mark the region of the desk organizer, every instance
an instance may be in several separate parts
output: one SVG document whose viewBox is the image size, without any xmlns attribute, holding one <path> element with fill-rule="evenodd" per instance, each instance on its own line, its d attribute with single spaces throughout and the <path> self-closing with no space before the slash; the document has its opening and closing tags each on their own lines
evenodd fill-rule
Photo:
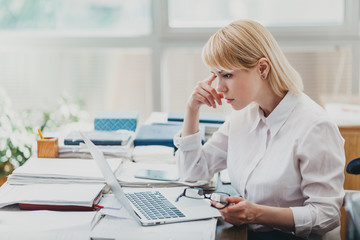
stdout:
<svg viewBox="0 0 360 240">
<path fill-rule="evenodd" d="M 59 149 L 58 142 L 58 138 L 46 137 L 43 139 L 38 139 L 37 142 L 37 150 L 38 158 L 58 158 Z"/>
<path fill-rule="evenodd" d="M 135 111 L 131 112 L 99 112 L 96 116 L 94 122 L 94 126 L 95 130 L 102 131 L 114 131 L 122 129 L 133 131 L 137 130 L 136 129 L 138 116 L 138 113 Z"/>
</svg>

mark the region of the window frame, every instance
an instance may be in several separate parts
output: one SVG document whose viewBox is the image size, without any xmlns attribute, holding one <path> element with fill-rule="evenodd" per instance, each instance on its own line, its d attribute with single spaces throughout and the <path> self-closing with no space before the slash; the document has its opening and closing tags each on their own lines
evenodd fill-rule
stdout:
<svg viewBox="0 0 360 240">
<path fill-rule="evenodd" d="M 33 31 L 18 31 L 14 32 L 6 31 L 0 31 L 0 48 L 90 48 L 149 48 L 152 52 L 152 77 L 152 87 L 151 91 L 152 97 L 152 107 L 153 111 L 160 111 L 163 109 L 162 104 L 162 64 L 164 51 L 168 48 L 187 47 L 194 47 L 201 48 L 207 40 L 219 28 L 170 28 L 168 22 L 168 0 L 151 0 L 151 18 L 152 22 L 150 34 L 145 36 L 128 37 L 112 35 L 106 35 L 98 36 L 91 34 L 67 34 Z M 326 46 L 334 48 L 343 45 L 347 45 L 354 49 L 353 60 L 353 94 L 360 94 L 360 67 L 360 46 L 359 26 L 360 4 L 357 0 L 345 0 L 344 12 L 344 24 L 337 26 L 271 27 L 267 27 L 281 45 L 289 48 L 298 46 L 321 47 Z"/>
</svg>

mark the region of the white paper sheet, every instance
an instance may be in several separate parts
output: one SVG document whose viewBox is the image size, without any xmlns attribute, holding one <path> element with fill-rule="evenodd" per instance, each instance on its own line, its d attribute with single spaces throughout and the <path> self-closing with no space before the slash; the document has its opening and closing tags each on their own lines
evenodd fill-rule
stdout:
<svg viewBox="0 0 360 240">
<path fill-rule="evenodd" d="M 97 182 L 99 183 L 104 182 L 104 178 L 95 162 L 91 159 L 67 159 L 31 158 L 22 166 L 14 170 L 13 174 L 9 176 L 8 181 L 11 184 L 41 183 L 57 183 L 61 182 L 65 183 L 86 182 Z M 114 172 L 118 169 L 122 162 L 122 159 L 107 159 L 112 171 Z"/>
<path fill-rule="evenodd" d="M 96 212 L 67 212 L 45 211 L 0 211 L 0 238 L 10 240 L 26 239 L 29 240 L 49 240 L 47 239 L 56 240 L 89 240 L 90 224 Z"/>
<path fill-rule="evenodd" d="M 206 220 L 186 222 L 144 227 L 139 226 L 134 220 L 121 219 L 111 216 L 104 216 L 91 232 L 90 235 L 93 239 L 100 239 L 107 238 L 114 239 L 141 240 L 145 239 L 150 240 L 159 240 L 166 239 L 181 240 L 185 239 L 190 240 L 210 240 L 215 238 L 216 226 L 217 221 L 215 218 Z"/>
</svg>

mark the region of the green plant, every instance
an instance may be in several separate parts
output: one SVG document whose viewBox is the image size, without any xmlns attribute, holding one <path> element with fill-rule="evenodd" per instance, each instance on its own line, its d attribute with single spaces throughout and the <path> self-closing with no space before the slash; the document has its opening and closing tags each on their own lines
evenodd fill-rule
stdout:
<svg viewBox="0 0 360 240">
<path fill-rule="evenodd" d="M 32 145 L 34 138 L 31 132 L 27 130 L 21 118 L 13 109 L 11 102 L 9 98 L 4 91 L 0 89 L 0 156 L 0 175 L 7 175 L 13 171 L 13 169 L 23 164 L 32 154 Z"/>
<path fill-rule="evenodd" d="M 74 99 L 65 93 L 61 94 L 56 105 L 53 109 L 42 111 L 37 111 L 32 109 L 28 109 L 20 113 L 14 111 L 10 100 L 5 91 L 0 89 L 0 176 L 6 176 L 12 172 L 17 167 L 23 164 L 32 156 L 38 136 L 37 131 L 39 128 L 43 131 L 56 131 L 65 124 L 80 121 L 86 121 L 89 115 L 83 110 L 84 106 L 84 102 L 79 99 Z"/>
</svg>

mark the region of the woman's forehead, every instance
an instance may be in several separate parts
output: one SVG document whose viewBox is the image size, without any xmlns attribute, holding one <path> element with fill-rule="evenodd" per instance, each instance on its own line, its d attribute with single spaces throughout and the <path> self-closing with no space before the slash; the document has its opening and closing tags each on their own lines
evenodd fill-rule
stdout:
<svg viewBox="0 0 360 240">
<path fill-rule="evenodd" d="M 226 72 L 227 73 L 231 73 L 235 71 L 233 70 L 229 70 L 214 68 L 210 68 L 210 72 L 217 74 L 220 74 Z"/>
</svg>

